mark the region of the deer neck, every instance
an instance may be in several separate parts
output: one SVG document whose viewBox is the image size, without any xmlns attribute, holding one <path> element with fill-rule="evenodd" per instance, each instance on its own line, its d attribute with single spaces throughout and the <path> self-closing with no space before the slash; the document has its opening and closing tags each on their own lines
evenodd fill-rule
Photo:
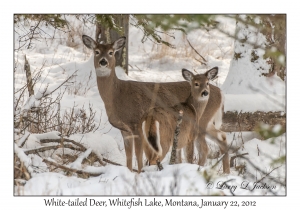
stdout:
<svg viewBox="0 0 300 210">
<path fill-rule="evenodd" d="M 196 116 L 197 122 L 199 122 L 206 107 L 208 100 L 199 101 L 193 97 L 191 96 L 187 99 L 187 103 L 194 109 Z"/>
<path fill-rule="evenodd" d="M 114 92 L 118 86 L 119 79 L 117 77 L 115 71 L 115 69 L 113 68 L 109 76 L 105 77 L 97 77 L 97 83 L 99 92 L 102 99 L 105 105 L 106 111 L 109 116 L 113 111 L 112 107 L 113 107 L 113 97 L 115 92 Z"/>
</svg>

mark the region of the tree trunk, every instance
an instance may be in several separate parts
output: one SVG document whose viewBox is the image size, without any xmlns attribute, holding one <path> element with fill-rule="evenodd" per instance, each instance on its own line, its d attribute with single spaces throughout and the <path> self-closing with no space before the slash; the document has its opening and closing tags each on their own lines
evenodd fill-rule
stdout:
<svg viewBox="0 0 300 210">
<path fill-rule="evenodd" d="M 122 15 L 114 15 L 114 20 L 116 25 L 122 27 L 122 31 L 121 33 L 113 29 L 105 27 L 99 23 L 96 24 L 96 40 L 99 42 L 103 41 L 105 43 L 110 43 L 118 39 L 119 37 L 124 36 L 126 37 L 126 42 L 125 46 L 121 51 L 117 51 L 115 55 L 116 61 L 116 66 L 120 66 L 124 69 L 126 74 L 128 74 L 128 43 L 129 35 L 128 37 L 129 31 L 129 15 L 124 15 L 120 14 Z M 99 40 L 98 36 L 101 32 L 101 36 Z"/>
</svg>

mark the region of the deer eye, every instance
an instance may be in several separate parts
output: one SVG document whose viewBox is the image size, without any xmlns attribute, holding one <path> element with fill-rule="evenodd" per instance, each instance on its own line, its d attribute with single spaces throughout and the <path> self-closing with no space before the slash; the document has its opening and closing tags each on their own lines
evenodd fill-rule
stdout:
<svg viewBox="0 0 300 210">
<path fill-rule="evenodd" d="M 99 55 L 100 53 L 99 49 L 98 51 L 97 49 L 95 52 L 96 55 Z"/>
<path fill-rule="evenodd" d="M 108 55 L 113 55 L 113 51 L 112 51 L 108 53 L 110 54 Z"/>
<path fill-rule="evenodd" d="M 207 87 L 209 85 L 208 81 L 207 83 Z"/>
<path fill-rule="evenodd" d="M 199 86 L 199 82 L 198 84 L 196 81 L 195 86 Z"/>
</svg>

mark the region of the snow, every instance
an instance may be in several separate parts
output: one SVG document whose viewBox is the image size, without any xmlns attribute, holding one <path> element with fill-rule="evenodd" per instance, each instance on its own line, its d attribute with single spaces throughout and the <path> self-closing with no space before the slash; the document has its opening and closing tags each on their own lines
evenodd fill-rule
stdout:
<svg viewBox="0 0 300 210">
<path fill-rule="evenodd" d="M 25 133 L 18 142 L 18 146 L 21 146 L 25 140 L 29 137 L 30 133 L 27 131 L 25 131 Z"/>
<path fill-rule="evenodd" d="M 102 159 L 102 157 L 106 157 L 112 161 L 125 165 L 125 160 L 124 158 L 125 152 L 122 145 L 122 149 L 120 149 L 121 146 L 119 146 L 115 139 L 110 135 L 104 134 L 103 132 L 97 131 L 93 133 L 81 134 L 77 134 L 70 136 L 70 139 L 72 139 L 78 142 L 83 143 L 86 148 L 91 148 L 94 153 L 99 157 Z"/>
<path fill-rule="evenodd" d="M 72 168 L 76 169 L 80 169 L 82 168 L 81 165 L 82 161 L 89 156 L 92 151 L 92 149 L 90 148 L 88 149 L 84 152 L 85 153 L 80 154 L 78 158 L 73 162 L 69 164 L 69 167 Z"/>
<path fill-rule="evenodd" d="M 42 96 L 53 91 L 75 72 L 77 76 L 70 80 L 69 84 L 64 85 L 49 96 L 54 99 L 61 93 L 64 92 L 60 105 L 60 112 L 61 116 L 76 104 L 75 112 L 79 112 L 79 108 L 84 108 L 89 116 L 88 104 L 91 104 L 96 113 L 95 121 L 101 125 L 97 131 L 83 134 L 73 134 L 67 138 L 80 143 L 88 149 L 79 155 L 76 161 L 69 164 L 68 167 L 93 173 L 103 173 L 101 176 L 84 179 L 80 178 L 75 175 L 69 177 L 62 173 L 49 172 L 42 158 L 35 155 L 26 155 L 24 151 L 47 145 L 57 145 L 57 143 L 49 143 L 41 145 L 40 139 L 61 139 L 60 133 L 56 131 L 40 134 L 30 134 L 23 148 L 18 148 L 26 138 L 27 132 L 15 145 L 15 152 L 28 168 L 33 177 L 25 183 L 22 194 L 27 195 L 172 195 L 207 195 L 220 194 L 231 195 L 230 190 L 214 189 L 206 189 L 207 183 L 211 180 L 214 184 L 234 179 L 229 184 L 239 186 L 248 178 L 252 184 L 255 179 L 240 175 L 236 171 L 232 171 L 227 177 L 220 172 L 221 165 L 217 164 L 218 172 L 210 168 L 218 161 L 210 159 L 204 167 L 200 167 L 196 164 L 186 164 L 168 165 L 169 153 L 162 162 L 164 170 L 158 172 L 155 166 L 144 166 L 144 173 L 138 174 L 131 172 L 127 169 L 123 140 L 120 132 L 109 124 L 104 105 L 97 88 L 95 71 L 91 52 L 84 48 L 79 34 L 94 35 L 94 28 L 88 25 L 83 26 L 73 17 L 69 17 L 75 28 L 80 28 L 80 33 L 74 33 L 74 43 L 77 47 L 72 47 L 67 44 L 68 39 L 66 35 L 59 31 L 54 32 L 44 26 L 45 31 L 58 39 L 34 43 L 35 48 L 28 50 L 24 49 L 14 53 L 17 61 L 15 75 L 15 92 L 26 84 L 26 78 L 23 69 L 25 53 L 30 64 L 32 73 L 42 69 L 41 76 L 34 87 L 35 95 L 25 98 L 22 110 L 28 110 L 39 105 Z M 115 67 L 118 79 L 148 82 L 165 82 L 184 81 L 181 74 L 181 68 L 187 68 L 200 74 L 215 66 L 219 67 L 218 78 L 211 83 L 218 86 L 225 92 L 225 102 L 224 111 L 252 112 L 259 111 L 280 111 L 285 112 L 285 83 L 276 76 L 270 78 L 260 77 L 261 71 L 251 71 L 259 66 L 263 66 L 265 71 L 268 67 L 267 63 L 249 63 L 251 52 L 248 45 L 237 47 L 236 52 L 244 53 L 244 57 L 238 60 L 233 60 L 234 48 L 234 40 L 215 30 L 208 31 L 196 30 L 189 33 L 187 37 L 196 50 L 207 60 L 207 66 L 202 65 L 193 58 L 199 59 L 198 55 L 193 52 L 186 41 L 186 37 L 177 31 L 172 34 L 175 38 L 169 40 L 177 49 L 172 49 L 161 45 L 156 47 L 149 39 L 143 45 L 140 41 L 143 37 L 140 31 L 134 27 L 130 27 L 129 36 L 129 75 L 126 75 L 121 67 Z M 285 134 L 273 139 L 262 141 L 250 131 L 240 133 L 227 133 L 228 144 L 237 148 L 241 147 L 240 152 L 248 154 L 249 159 L 267 173 L 279 165 L 272 165 L 272 160 L 284 155 L 286 139 Z M 104 157 L 124 166 L 107 165 L 98 167 L 92 166 L 85 166 L 80 163 L 93 151 L 100 159 Z M 272 195 L 267 190 L 245 190 L 237 187 L 234 193 L 240 195 Z M 234 33 L 236 23 L 231 19 L 218 17 L 223 30 Z M 270 174 L 285 178 L 285 163 Z M 48 151 L 43 153 L 45 159 L 55 162 L 55 156 L 62 151 L 58 149 L 51 158 L 53 151 Z M 275 192 L 281 195 L 286 195 L 286 189 L 278 187 Z M 248 164 L 246 169 L 255 174 L 257 170 Z M 259 40 L 251 38 L 251 42 L 263 42 L 263 38 L 259 36 Z M 260 58 L 264 52 L 258 48 L 256 52 Z M 280 129 L 279 124 L 273 128 L 274 133 Z M 33 170 L 32 166 L 39 166 L 40 170 Z M 211 148 L 217 148 L 213 143 L 209 142 Z M 133 167 L 138 168 L 134 157 Z M 261 179 L 264 175 L 258 174 L 257 180 Z M 65 149 L 66 154 L 71 154 L 71 150 Z M 240 35 L 248 34 L 249 30 Z"/>
<path fill-rule="evenodd" d="M 14 149 L 15 153 L 24 164 L 27 169 L 28 169 L 29 173 L 33 173 L 33 170 L 31 166 L 31 160 L 17 144 L 14 144 Z"/>
<path fill-rule="evenodd" d="M 255 28 L 252 26 L 247 28 L 246 29 L 242 23 L 238 22 L 237 26 L 239 30 L 238 37 L 240 39 L 246 39 L 247 42 L 243 43 L 238 40 L 235 41 L 235 53 L 240 54 L 238 59 L 232 58 L 229 70 L 226 80 L 222 86 L 222 90 L 223 90 L 225 94 L 261 94 L 259 93 L 275 94 L 281 96 L 285 96 L 285 82 L 280 79 L 276 74 L 271 77 L 265 77 L 260 74 L 265 73 L 269 73 L 269 70 L 271 67 L 263 57 L 265 51 L 263 49 L 266 43 L 265 37 Z M 253 58 L 252 53 L 259 57 L 251 62 Z M 262 48 L 253 49 L 253 45 L 261 46 Z"/>
<path fill-rule="evenodd" d="M 226 94 L 225 96 L 224 109 L 225 112 L 229 111 L 246 112 L 250 112 L 261 111 L 265 112 L 274 111 L 285 111 L 286 104 L 285 103 L 285 96 L 283 95 L 277 96 L 279 95 L 273 95 L 253 94 Z"/>
</svg>

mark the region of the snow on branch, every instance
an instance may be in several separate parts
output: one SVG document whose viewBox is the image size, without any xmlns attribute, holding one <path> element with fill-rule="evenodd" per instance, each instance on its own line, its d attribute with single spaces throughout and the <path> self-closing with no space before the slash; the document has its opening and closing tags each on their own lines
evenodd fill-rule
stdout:
<svg viewBox="0 0 300 210">
<path fill-rule="evenodd" d="M 14 144 L 14 152 L 18 157 L 23 164 L 24 164 L 28 171 L 31 175 L 33 174 L 33 170 L 31 166 L 32 161 L 31 160 L 21 148 L 16 144 Z"/>
<path fill-rule="evenodd" d="M 22 137 L 18 142 L 18 146 L 21 147 L 23 147 L 30 134 L 28 131 L 25 131 L 25 133 Z"/>
<path fill-rule="evenodd" d="M 24 150 L 24 153 L 27 154 L 33 154 L 39 152 L 44 152 L 50 150 L 56 150 L 60 148 L 67 148 L 72 150 L 84 152 L 84 151 L 86 151 L 81 148 L 75 147 L 73 145 L 69 144 L 64 144 L 62 145 L 60 144 L 55 146 L 51 146 L 39 147 L 34 149 Z"/>
<path fill-rule="evenodd" d="M 86 151 L 88 150 L 90 149 L 88 149 L 81 144 L 73 140 L 63 138 L 62 140 L 60 139 L 40 139 L 40 143 L 61 143 L 62 141 L 64 142 L 68 142 L 73 144 L 77 146 L 77 148 L 80 148 L 80 151 L 85 152 L 85 154 L 87 154 Z M 87 157 L 92 153 L 93 155 L 94 153 L 97 158 L 97 159 L 101 165 L 107 165 L 102 161 L 109 162 L 105 160 L 104 159 L 101 155 L 97 155 L 97 154 L 92 152 L 91 150 L 87 156 Z M 58 147 L 56 146 L 52 147 L 54 148 Z M 69 149 L 75 148 L 76 147 L 73 147 Z M 86 158 L 85 156 L 83 159 Z"/>
<path fill-rule="evenodd" d="M 69 164 L 69 167 L 72 168 L 77 169 L 81 169 L 82 167 L 81 163 L 83 163 L 81 162 L 91 154 L 92 150 L 90 147 L 89 149 L 87 149 L 84 153 L 80 154 L 78 158 L 73 162 Z"/>
</svg>

